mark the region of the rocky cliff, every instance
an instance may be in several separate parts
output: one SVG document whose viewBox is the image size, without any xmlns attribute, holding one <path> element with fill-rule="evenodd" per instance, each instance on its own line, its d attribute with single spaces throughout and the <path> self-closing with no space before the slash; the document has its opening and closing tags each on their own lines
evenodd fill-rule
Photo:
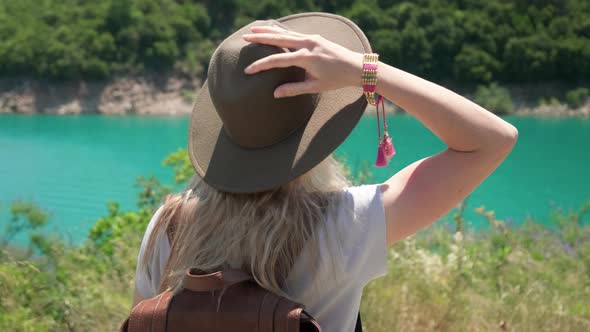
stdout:
<svg viewBox="0 0 590 332">
<path fill-rule="evenodd" d="M 197 80 L 170 76 L 152 75 L 150 76 L 120 78 L 107 81 L 89 82 L 82 81 L 74 82 L 54 82 L 23 79 L 13 80 L 0 80 L 0 113 L 34 113 L 57 114 L 129 114 L 152 115 L 175 115 L 190 114 L 194 92 L 201 82 Z"/>
</svg>

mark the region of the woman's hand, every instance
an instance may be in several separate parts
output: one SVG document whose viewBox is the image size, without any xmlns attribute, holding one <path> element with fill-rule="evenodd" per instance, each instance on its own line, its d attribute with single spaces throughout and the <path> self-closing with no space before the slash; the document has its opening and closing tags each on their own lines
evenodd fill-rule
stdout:
<svg viewBox="0 0 590 332">
<path fill-rule="evenodd" d="M 245 69 L 246 74 L 252 74 L 269 69 L 295 66 L 305 69 L 309 76 L 308 81 L 287 83 L 277 87 L 274 93 L 275 97 L 286 97 L 309 93 L 315 93 L 332 90 L 348 86 L 360 86 L 361 82 L 363 54 L 354 52 L 342 46 L 332 42 L 318 35 L 307 35 L 273 26 L 258 26 L 252 28 L 252 34 L 247 34 L 243 37 L 247 42 L 266 44 L 283 48 L 294 49 L 294 52 L 281 53 L 268 56 L 254 62 Z"/>
<path fill-rule="evenodd" d="M 379 62 L 377 93 L 392 101 L 417 118 L 449 147 L 438 154 L 418 161 L 406 167 L 387 180 L 381 188 L 386 218 L 386 234 L 388 243 L 393 243 L 413 234 L 434 222 L 454 207 L 481 183 L 502 161 L 512 149 L 518 136 L 516 128 L 483 108 L 449 90 L 384 63 Z M 273 68 L 297 66 L 305 69 L 311 77 L 308 81 L 283 84 L 275 90 L 275 96 L 282 97 L 324 91 L 353 85 L 360 86 L 361 82 L 363 56 L 318 36 L 301 34 L 276 27 L 254 27 L 251 34 L 243 36 L 246 41 L 267 44 L 296 50 L 294 52 L 271 55 L 255 62 L 244 70 L 249 74 Z"/>
</svg>

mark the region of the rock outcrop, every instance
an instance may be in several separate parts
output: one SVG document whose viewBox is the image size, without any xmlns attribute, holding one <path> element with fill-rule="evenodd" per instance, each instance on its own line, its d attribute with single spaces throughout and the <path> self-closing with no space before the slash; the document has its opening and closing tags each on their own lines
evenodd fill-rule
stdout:
<svg viewBox="0 0 590 332">
<path fill-rule="evenodd" d="M 0 113 L 90 114 L 128 114 L 151 115 L 176 115 L 189 114 L 192 107 L 194 93 L 199 85 L 199 80 L 168 76 L 153 75 L 138 77 L 128 77 L 104 81 L 84 82 L 52 82 L 22 79 L 16 80 L 0 80 Z"/>
</svg>

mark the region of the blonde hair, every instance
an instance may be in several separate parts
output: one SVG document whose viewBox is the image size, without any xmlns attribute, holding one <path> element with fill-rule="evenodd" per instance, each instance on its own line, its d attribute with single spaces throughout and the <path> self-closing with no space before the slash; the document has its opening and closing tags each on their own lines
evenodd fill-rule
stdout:
<svg viewBox="0 0 590 332">
<path fill-rule="evenodd" d="M 318 250 L 317 225 L 324 221 L 327 211 L 338 204 L 339 193 L 349 185 L 342 167 L 331 155 L 307 173 L 278 188 L 260 193 L 238 194 L 223 192 L 208 185 L 195 175 L 184 192 L 170 196 L 166 201 L 150 237 L 143 260 L 143 268 L 147 270 L 147 263 L 153 254 L 157 234 L 168 229 L 170 222 L 174 218 L 175 232 L 171 245 L 171 254 L 161 281 L 160 291 L 170 288 L 177 292 L 181 287 L 181 277 L 188 268 L 195 268 L 206 273 L 229 268 L 238 268 L 250 273 L 259 285 L 280 295 L 289 296 L 280 289 L 303 247 L 310 252 L 310 257 L 317 257 Z"/>
</svg>

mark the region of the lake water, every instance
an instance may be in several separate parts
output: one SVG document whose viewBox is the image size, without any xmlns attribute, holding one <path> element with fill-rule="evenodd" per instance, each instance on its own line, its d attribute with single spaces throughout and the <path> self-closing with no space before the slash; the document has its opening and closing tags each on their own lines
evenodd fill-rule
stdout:
<svg viewBox="0 0 590 332">
<path fill-rule="evenodd" d="M 14 199 L 31 199 L 52 213 L 51 227 L 76 242 L 84 238 L 89 228 L 96 219 L 106 214 L 106 201 L 118 201 L 124 210 L 134 208 L 137 189 L 133 187 L 137 176 L 153 174 L 166 183 L 172 183 L 172 171 L 160 165 L 163 158 L 180 147 L 185 146 L 188 121 L 187 117 L 85 116 L 1 115 L 0 121 L 0 234 L 8 217 L 7 204 Z M 590 120 L 558 119 L 506 118 L 519 129 L 520 137 L 517 145 L 509 157 L 468 199 L 471 208 L 483 205 L 496 211 L 498 217 L 518 222 L 529 216 L 539 219 L 545 218 L 553 206 L 574 210 L 590 198 L 590 154 L 588 147 L 590 140 Z M 445 146 L 415 119 L 404 115 L 388 117 L 397 152 L 389 167 L 382 169 L 371 168 L 375 181 L 384 181 L 396 171 L 416 160 L 440 151 Z M 375 156 L 376 123 L 374 117 L 366 116 L 336 153 L 346 156 L 347 162 L 354 171 L 362 167 L 363 163 L 373 163 Z M 469 215 L 472 219 L 478 219 L 471 211 Z"/>
</svg>

